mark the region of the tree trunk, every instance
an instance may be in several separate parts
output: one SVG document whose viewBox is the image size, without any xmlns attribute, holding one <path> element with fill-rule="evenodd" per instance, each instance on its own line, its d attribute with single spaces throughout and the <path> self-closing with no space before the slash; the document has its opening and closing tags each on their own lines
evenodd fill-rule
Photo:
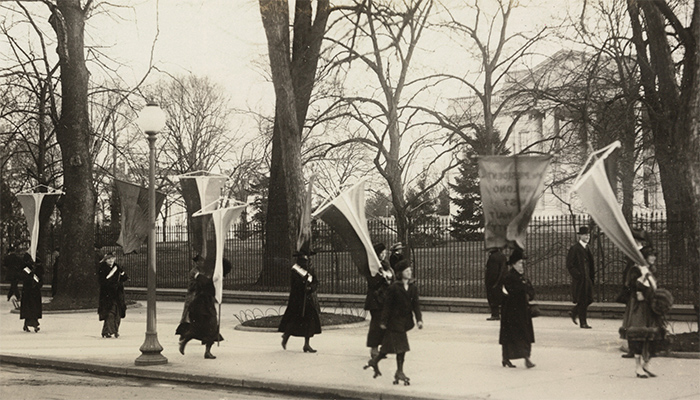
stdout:
<svg viewBox="0 0 700 400">
<path fill-rule="evenodd" d="M 303 190 L 303 176 L 301 160 L 301 135 L 315 79 L 315 75 L 329 10 L 328 1 L 317 1 L 316 19 L 313 23 L 311 1 L 301 0 L 295 2 L 294 39 L 293 47 L 290 52 L 289 7 L 286 1 L 272 0 L 260 0 L 260 10 L 267 39 L 273 85 L 275 90 L 276 102 L 268 204 L 265 231 L 264 265 L 257 283 L 267 286 L 288 286 L 288 269 L 298 234 Z"/>
<path fill-rule="evenodd" d="M 64 175 L 64 197 L 62 201 L 62 241 L 59 269 L 62 273 L 59 277 L 59 285 L 60 289 L 54 302 L 75 304 L 96 305 L 98 290 L 94 250 L 95 239 L 94 220 L 96 195 L 92 183 L 93 174 L 90 153 L 90 138 L 89 119 L 87 99 L 89 74 L 85 65 L 84 50 L 84 33 L 85 11 L 81 9 L 80 0 L 58 0 L 56 9 L 52 10 L 50 22 L 56 34 L 61 75 L 61 114 L 56 128 L 57 140 L 61 149 Z"/>
<path fill-rule="evenodd" d="M 678 71 L 671 53 L 671 46 L 667 37 L 667 25 L 662 11 L 664 2 L 629 2 L 628 8 L 633 30 L 633 38 L 639 61 L 644 94 L 653 133 L 656 156 L 659 166 L 669 225 L 669 265 L 685 265 L 690 272 L 694 284 L 696 309 L 700 322 L 700 267 L 700 152 L 699 119 L 700 109 L 700 71 L 700 2 L 696 0 L 689 29 L 672 25 L 684 50 L 680 81 L 678 86 Z"/>
<path fill-rule="evenodd" d="M 696 322 L 700 325 L 700 88 L 697 88 L 700 84 L 700 5 L 696 0 L 691 25 L 690 33 L 695 42 L 693 64 L 695 68 L 692 74 L 687 102 L 688 106 L 686 114 L 690 139 L 688 153 L 691 157 L 687 166 L 691 185 L 690 189 L 692 203 L 689 204 L 692 220 L 689 231 L 688 256 L 688 265 L 692 272 L 692 276 L 695 298 L 694 304 L 697 318 Z"/>
</svg>

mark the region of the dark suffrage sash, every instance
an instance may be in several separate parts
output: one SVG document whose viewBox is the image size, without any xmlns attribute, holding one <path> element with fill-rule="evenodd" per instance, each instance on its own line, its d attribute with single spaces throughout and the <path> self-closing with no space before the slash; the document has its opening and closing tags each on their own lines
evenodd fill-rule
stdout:
<svg viewBox="0 0 700 400">
<path fill-rule="evenodd" d="M 480 156 L 478 162 L 481 194 L 483 211 L 485 221 L 484 232 L 486 248 L 499 248 L 514 243 L 525 249 L 526 230 L 538 201 L 544 189 L 545 172 L 551 160 L 551 156 L 538 156 Z"/>
</svg>

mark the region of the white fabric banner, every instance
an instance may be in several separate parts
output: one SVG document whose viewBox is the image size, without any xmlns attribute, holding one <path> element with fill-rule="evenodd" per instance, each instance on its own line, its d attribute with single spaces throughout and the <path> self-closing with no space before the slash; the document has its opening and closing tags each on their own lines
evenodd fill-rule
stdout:
<svg viewBox="0 0 700 400">
<path fill-rule="evenodd" d="M 33 260 L 36 261 L 36 252 L 38 244 L 40 223 L 40 218 L 39 218 L 44 197 L 49 196 L 58 196 L 62 194 L 62 192 L 54 192 L 52 193 L 41 192 L 37 193 L 20 193 L 16 195 L 17 199 L 21 203 L 27 222 L 28 229 L 30 234 L 30 244 L 29 253 Z M 53 208 L 55 202 L 51 202 L 50 206 Z"/>
<path fill-rule="evenodd" d="M 220 305 L 222 301 L 223 281 L 223 258 L 225 241 L 231 223 L 238 219 L 247 206 L 247 204 L 238 206 L 223 208 L 208 212 L 196 213 L 195 216 L 199 216 L 211 214 L 214 225 L 216 238 L 216 254 L 214 271 L 212 275 L 212 279 L 215 287 L 215 298 Z"/>
<path fill-rule="evenodd" d="M 638 265 L 648 265 L 638 248 L 631 231 L 622 213 L 620 206 L 608 180 L 604 165 L 604 160 L 616 147 L 616 142 L 598 152 L 606 151 L 603 156 L 596 160 L 589 170 L 578 178 L 571 190 L 577 193 L 581 202 L 596 223 L 611 241 L 626 255 Z"/>
<path fill-rule="evenodd" d="M 361 274 L 374 276 L 380 271 L 380 261 L 373 247 L 365 214 L 364 180 L 360 182 L 340 194 L 336 198 L 319 209 L 313 214 L 313 218 L 320 218 L 334 229 L 343 239 L 350 251 L 353 259 Z"/>
</svg>

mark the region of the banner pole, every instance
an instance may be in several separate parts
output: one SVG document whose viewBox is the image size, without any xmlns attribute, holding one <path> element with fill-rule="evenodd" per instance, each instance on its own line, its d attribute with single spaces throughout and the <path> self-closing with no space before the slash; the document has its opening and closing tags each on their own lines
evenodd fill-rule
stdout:
<svg viewBox="0 0 700 400">
<path fill-rule="evenodd" d="M 217 326 L 217 346 L 218 348 L 220 344 L 220 340 L 221 336 L 220 334 L 221 318 L 221 303 L 219 303 L 218 323 Z"/>
</svg>

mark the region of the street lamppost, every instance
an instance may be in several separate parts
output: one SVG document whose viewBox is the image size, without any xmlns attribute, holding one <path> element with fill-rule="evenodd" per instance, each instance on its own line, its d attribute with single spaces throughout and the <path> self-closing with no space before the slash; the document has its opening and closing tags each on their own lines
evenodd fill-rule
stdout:
<svg viewBox="0 0 700 400">
<path fill-rule="evenodd" d="M 169 361 L 160 353 L 163 349 L 157 338 L 156 319 L 156 241 L 155 222 L 156 218 L 155 201 L 155 142 L 157 133 L 165 127 L 165 114 L 155 103 L 149 103 L 140 112 L 137 123 L 141 130 L 148 135 L 149 149 L 149 190 L 148 194 L 149 206 L 149 217 L 148 250 L 147 264 L 148 268 L 147 283 L 147 325 L 144 342 L 140 348 L 141 354 L 135 361 L 135 365 L 154 365 L 165 364 Z"/>
</svg>

